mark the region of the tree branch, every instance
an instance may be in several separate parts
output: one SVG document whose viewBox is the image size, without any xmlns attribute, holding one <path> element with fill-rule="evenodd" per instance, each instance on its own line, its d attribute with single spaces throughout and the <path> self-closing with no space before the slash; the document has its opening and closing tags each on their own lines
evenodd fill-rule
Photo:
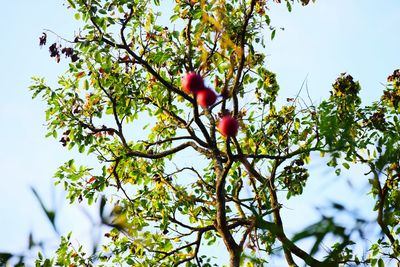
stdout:
<svg viewBox="0 0 400 267">
<path fill-rule="evenodd" d="M 94 19 L 92 15 L 90 16 L 90 20 L 99 32 L 101 36 L 99 40 L 103 41 L 108 45 L 114 48 L 124 49 L 126 51 L 135 59 L 135 61 L 141 65 L 151 74 L 159 81 L 169 90 L 179 95 L 185 99 L 193 104 L 195 101 L 193 98 L 186 94 L 181 90 L 175 87 L 163 78 L 161 76 L 149 63 L 140 56 L 136 54 L 133 50 L 131 50 L 126 40 L 124 33 L 127 25 L 134 14 L 133 8 L 131 8 L 130 12 L 127 18 L 123 21 L 122 26 L 120 32 L 122 44 L 116 43 L 105 37 L 101 29 Z M 87 4 L 86 5 L 88 8 Z"/>
<path fill-rule="evenodd" d="M 130 150 L 126 153 L 126 156 L 131 157 L 137 157 L 151 159 L 158 159 L 163 158 L 170 155 L 174 154 L 188 147 L 198 148 L 198 146 L 193 142 L 186 142 L 176 147 L 166 151 L 158 153 L 153 153 L 155 154 L 149 153 L 145 153 L 140 151 L 136 151 Z"/>
</svg>

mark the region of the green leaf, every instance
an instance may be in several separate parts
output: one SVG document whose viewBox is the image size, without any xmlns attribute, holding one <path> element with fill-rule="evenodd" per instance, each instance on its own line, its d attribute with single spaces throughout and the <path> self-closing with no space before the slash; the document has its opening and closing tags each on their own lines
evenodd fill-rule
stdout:
<svg viewBox="0 0 400 267">
<path fill-rule="evenodd" d="M 86 92 L 89 88 L 89 82 L 90 81 L 86 80 L 84 82 L 84 90 L 86 90 Z"/>
<path fill-rule="evenodd" d="M 276 33 L 276 29 L 275 29 L 273 30 L 272 30 L 271 35 L 271 39 L 272 41 L 275 37 Z"/>
<path fill-rule="evenodd" d="M 46 259 L 44 262 L 43 267 L 52 267 L 53 265 L 52 261 L 50 259 Z"/>
<path fill-rule="evenodd" d="M 267 15 L 265 15 L 265 20 L 267 25 L 269 26 L 271 22 L 270 17 Z"/>
<path fill-rule="evenodd" d="M 378 261 L 378 267 L 384 267 L 385 266 L 384 262 L 382 258 L 381 257 Z"/>
<path fill-rule="evenodd" d="M 100 201 L 99 210 L 99 215 L 102 222 L 106 221 L 105 220 L 104 215 L 104 208 L 106 204 L 106 198 L 103 196 L 102 196 Z"/>
<path fill-rule="evenodd" d="M 286 1 L 288 11 L 291 12 L 292 11 L 292 7 L 289 1 Z"/>
<path fill-rule="evenodd" d="M 346 162 L 345 162 L 341 164 L 345 167 L 343 168 L 349 169 L 350 167 L 350 165 Z"/>
<path fill-rule="evenodd" d="M 76 20 L 80 20 L 81 16 L 80 17 L 80 13 L 75 13 L 74 17 Z"/>
<path fill-rule="evenodd" d="M 177 19 L 181 17 L 177 14 L 175 14 L 170 17 L 170 21 L 173 22 L 177 20 Z"/>
<path fill-rule="evenodd" d="M 47 209 L 42 199 L 34 187 L 30 187 L 34 195 L 39 202 L 40 205 L 43 211 L 46 215 L 52 226 L 55 232 L 58 233 L 58 230 L 56 226 L 55 221 L 56 214 L 54 210 Z"/>
<path fill-rule="evenodd" d="M 73 0 L 68 0 L 69 5 L 74 9 L 76 9 L 76 6 Z"/>
<path fill-rule="evenodd" d="M 5 266 L 9 259 L 13 257 L 13 254 L 7 253 L 0 253 L 0 265 L 4 265 Z"/>
</svg>

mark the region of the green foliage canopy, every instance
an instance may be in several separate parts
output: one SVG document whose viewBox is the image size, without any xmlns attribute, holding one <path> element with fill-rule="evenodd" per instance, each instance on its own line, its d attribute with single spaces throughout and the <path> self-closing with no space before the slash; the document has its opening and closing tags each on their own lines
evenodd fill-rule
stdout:
<svg viewBox="0 0 400 267">
<path fill-rule="evenodd" d="M 400 175 L 399 130 L 400 71 L 395 71 L 390 77 L 382 98 L 369 106 L 362 106 L 359 96 L 360 86 L 349 74 L 341 74 L 333 85 L 331 96 L 317 106 L 300 105 L 300 98 L 290 99 L 283 105 L 276 104 L 279 88 L 275 75 L 265 67 L 265 55 L 260 51 L 265 45 L 265 31 L 270 28 L 272 40 L 276 33 L 267 14 L 267 1 L 228 1 L 220 0 L 204 1 L 68 0 L 68 6 L 76 11 L 75 18 L 81 20 L 84 26 L 72 42 L 64 47 L 57 43 L 50 47 L 51 56 L 60 62 L 62 53 L 71 59 L 67 73 L 59 78 L 57 89 L 48 86 L 42 78 L 35 78 L 31 88 L 34 97 L 41 96 L 47 105 L 48 136 L 60 137 L 62 145 L 97 157 L 101 168 L 77 165 L 73 159 L 61 166 L 55 175 L 56 183 L 63 185 L 71 202 L 86 200 L 91 203 L 100 196 L 112 206 L 112 221 L 103 217 L 103 223 L 111 227 L 106 236 L 107 242 L 98 254 L 87 256 L 82 249 L 71 248 L 70 236 L 63 237 L 55 258 L 50 260 L 39 257 L 37 266 L 127 265 L 134 266 L 212 266 L 213 262 L 207 255 L 201 255 L 201 246 L 212 246 L 222 239 L 230 258 L 230 267 L 246 263 L 259 266 L 268 262 L 270 256 L 280 247 L 289 266 L 297 266 L 297 260 L 311 266 L 336 266 L 342 263 L 361 263 L 384 264 L 382 256 L 399 261 L 399 224 L 400 196 L 398 184 Z M 325 217 L 292 237 L 286 235 L 281 213 L 284 198 L 301 198 L 309 176 L 308 165 L 312 151 L 329 158 L 328 164 L 340 175 L 341 167 L 349 168 L 351 164 L 366 165 L 370 171 L 371 197 L 375 199 L 376 223 L 384 234 L 373 243 L 369 257 L 355 255 L 352 250 L 353 233 L 363 227 L 350 229 L 336 224 L 333 218 Z M 220 96 L 215 105 L 204 109 L 198 106 L 193 95 L 185 94 L 180 85 L 182 76 L 189 71 L 199 72 Z M 240 122 L 239 134 L 232 138 L 223 138 L 217 131 L 218 119 L 229 112 Z M 329 233 L 338 241 L 322 258 L 317 257 L 322 242 Z M 296 241 L 313 236 L 316 243 L 309 252 L 296 245 Z M 290 11 L 293 2 L 285 1 Z M 46 42 L 46 35 L 40 39 L 43 46 Z M 300 1 L 306 6 L 309 1 Z"/>
</svg>

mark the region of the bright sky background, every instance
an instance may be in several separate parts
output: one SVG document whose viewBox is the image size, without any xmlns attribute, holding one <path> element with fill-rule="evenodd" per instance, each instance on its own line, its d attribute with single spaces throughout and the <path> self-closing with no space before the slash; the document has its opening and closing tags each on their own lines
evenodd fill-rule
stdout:
<svg viewBox="0 0 400 267">
<path fill-rule="evenodd" d="M 38 38 L 45 28 L 53 30 L 63 37 L 71 38 L 78 27 L 72 12 L 68 11 L 61 0 L 20 0 L 2 2 L 3 13 L 0 19 L 0 35 L 2 40 L 0 46 L 0 92 L 0 166 L 1 172 L 0 201 L 0 252 L 22 252 L 27 245 L 27 234 L 33 229 L 35 238 L 52 240 L 54 235 L 31 192 L 29 186 L 35 186 L 50 207 L 62 207 L 62 216 L 57 220 L 64 234 L 74 229 L 76 236 L 89 234 L 89 229 L 81 208 L 69 208 L 64 206 L 62 188 L 53 189 L 52 176 L 58 166 L 72 157 L 76 157 L 76 153 L 65 150 L 57 140 L 45 137 L 44 114 L 45 104 L 38 100 L 32 101 L 28 88 L 31 76 L 44 76 L 50 84 L 55 85 L 56 77 L 66 70 L 65 64 L 57 64 L 50 58 L 46 47 L 39 49 Z M 304 7 L 296 5 L 289 14 L 284 5 L 272 7 L 270 11 L 273 24 L 286 30 L 278 32 L 273 42 L 268 42 L 267 50 L 269 69 L 276 73 L 282 89 L 281 99 L 295 96 L 306 76 L 311 97 L 317 103 L 323 98 L 328 96 L 332 84 L 340 72 L 348 72 L 363 85 L 361 95 L 365 104 L 379 98 L 388 75 L 395 69 L 400 68 L 399 55 L 400 36 L 397 31 L 400 24 L 400 1 L 396 0 L 374 1 L 370 0 L 339 0 L 331 1 L 317 0 L 317 3 Z M 304 218 L 315 215 L 313 207 L 325 199 L 345 199 L 356 208 L 367 200 L 356 193 L 352 198 L 352 192 L 346 185 L 347 179 L 338 179 L 330 172 L 326 172 L 323 166 L 314 165 L 315 175 L 310 180 L 313 184 L 305 193 L 309 195 L 301 205 L 297 200 L 286 203 L 288 208 L 284 213 L 289 219 L 287 227 L 292 230 L 300 230 L 294 222 L 300 217 Z M 344 175 L 361 188 L 365 185 L 367 178 L 359 175 L 360 170 Z M 50 34 L 47 39 L 50 44 L 58 39 Z"/>
</svg>

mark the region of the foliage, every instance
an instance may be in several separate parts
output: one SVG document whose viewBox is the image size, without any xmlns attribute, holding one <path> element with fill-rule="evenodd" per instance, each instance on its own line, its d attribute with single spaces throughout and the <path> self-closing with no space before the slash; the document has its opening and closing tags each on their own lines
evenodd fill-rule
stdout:
<svg viewBox="0 0 400 267">
<path fill-rule="evenodd" d="M 182 0 L 178 1 L 98 0 L 68 0 L 68 6 L 76 11 L 75 18 L 82 21 L 83 27 L 73 41 L 63 47 L 58 42 L 50 46 L 50 55 L 60 62 L 62 53 L 71 60 L 66 74 L 60 77 L 58 89 L 48 86 L 42 78 L 34 78 L 31 88 L 34 97 L 41 96 L 47 105 L 48 136 L 62 136 L 60 143 L 69 149 L 76 148 L 79 152 L 96 156 L 101 167 L 77 165 L 73 159 L 61 166 L 55 175 L 56 183 L 63 185 L 71 202 L 86 200 L 91 203 L 101 196 L 113 207 L 106 243 L 100 252 L 92 255 L 71 248 L 70 236 L 63 237 L 56 259 L 38 258 L 37 266 L 59 265 L 64 266 L 120 265 L 141 266 L 214 266 L 215 261 L 202 253 L 202 246 L 215 246 L 221 240 L 230 256 L 230 266 L 259 266 L 269 261 L 270 255 L 282 252 L 289 266 L 297 266 L 295 260 L 311 266 L 334 266 L 362 262 L 383 267 L 383 258 L 399 260 L 399 224 L 400 196 L 398 184 L 400 172 L 399 161 L 399 122 L 400 78 L 399 71 L 394 72 L 381 99 L 368 106 L 362 106 L 359 96 L 360 86 L 349 74 L 341 74 L 333 85 L 332 95 L 318 106 L 301 106 L 298 97 L 282 105 L 276 104 L 279 88 L 275 75 L 265 67 L 265 55 L 259 51 L 265 46 L 264 37 L 265 29 L 270 28 L 272 38 L 276 35 L 267 13 L 267 1 Z M 326 217 L 290 238 L 285 232 L 281 214 L 284 198 L 301 197 L 309 178 L 308 165 L 313 151 L 330 158 L 328 164 L 340 175 L 341 166 L 348 169 L 352 163 L 369 167 L 371 194 L 375 201 L 376 221 L 383 233 L 372 246 L 368 258 L 352 253 L 355 233 L 363 231 L 363 221 L 352 228 L 338 225 L 332 217 Z M 214 81 L 214 89 L 220 96 L 215 105 L 204 109 L 198 106 L 193 96 L 185 93 L 180 86 L 182 76 L 189 71 L 197 71 L 209 82 Z M 216 129 L 219 119 L 229 112 L 241 123 L 237 137 L 223 138 Z M 337 242 L 321 257 L 322 242 L 330 234 Z M 315 243 L 309 253 L 295 243 L 306 238 L 314 238 Z M 333 208 L 340 211 L 346 210 L 337 203 Z M 40 38 L 41 45 L 45 45 L 47 35 Z M 285 0 L 290 12 L 293 3 Z M 306 6 L 309 1 L 300 1 Z"/>
</svg>

